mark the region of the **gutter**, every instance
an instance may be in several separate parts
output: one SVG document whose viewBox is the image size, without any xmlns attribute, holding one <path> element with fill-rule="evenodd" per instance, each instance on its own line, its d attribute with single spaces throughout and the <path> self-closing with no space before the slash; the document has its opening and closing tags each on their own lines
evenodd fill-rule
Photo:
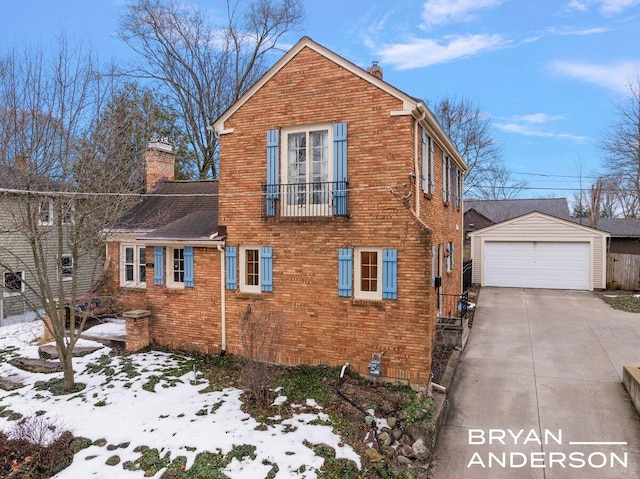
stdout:
<svg viewBox="0 0 640 479">
<path fill-rule="evenodd" d="M 225 250 L 222 244 L 217 244 L 217 249 L 220 253 L 220 262 L 221 266 L 220 277 L 220 284 L 221 292 L 220 290 L 221 304 L 221 349 L 220 356 L 224 356 L 226 353 L 226 306 L 225 283 L 226 273 L 225 269 L 226 265 L 225 256 Z"/>
</svg>

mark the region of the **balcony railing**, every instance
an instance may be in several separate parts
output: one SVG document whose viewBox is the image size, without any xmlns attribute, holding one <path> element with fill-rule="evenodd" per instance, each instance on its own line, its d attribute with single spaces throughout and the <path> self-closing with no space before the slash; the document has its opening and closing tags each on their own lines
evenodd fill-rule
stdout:
<svg viewBox="0 0 640 479">
<path fill-rule="evenodd" d="M 285 184 L 268 184 L 263 186 L 266 194 L 265 211 L 265 217 L 295 217 L 299 218 L 316 217 L 347 216 L 348 183 L 344 181 L 332 182 L 295 183 Z"/>
</svg>

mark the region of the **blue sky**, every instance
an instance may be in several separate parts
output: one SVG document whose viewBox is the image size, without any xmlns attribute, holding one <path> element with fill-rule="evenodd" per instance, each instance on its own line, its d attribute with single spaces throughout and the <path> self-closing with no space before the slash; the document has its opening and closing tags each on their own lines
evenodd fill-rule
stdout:
<svg viewBox="0 0 640 479">
<path fill-rule="evenodd" d="M 530 189 L 521 192 L 520 197 L 572 196 L 581 183 L 587 188 L 603 161 L 598 143 L 603 131 L 615 120 L 613 103 L 625 100 L 631 78 L 640 68 L 640 0 L 568 0 L 525 2 L 521 0 L 430 0 L 426 1 L 350 0 L 306 0 L 305 5 L 307 17 L 304 27 L 286 38 L 286 45 L 291 45 L 305 34 L 360 66 L 366 67 L 374 60 L 380 61 L 386 80 L 411 95 L 433 103 L 446 94 L 472 100 L 492 116 L 496 137 L 502 145 L 505 163 L 516 179 L 528 181 Z M 3 22 L 0 34 L 0 45 L 38 41 L 45 44 L 54 42 L 57 34 L 64 30 L 70 38 L 88 43 L 105 59 L 127 62 L 133 58 L 115 33 L 126 0 L 3 0 L 0 6 Z M 221 0 L 196 0 L 209 9 L 213 19 L 223 18 L 225 3 Z"/>
</svg>

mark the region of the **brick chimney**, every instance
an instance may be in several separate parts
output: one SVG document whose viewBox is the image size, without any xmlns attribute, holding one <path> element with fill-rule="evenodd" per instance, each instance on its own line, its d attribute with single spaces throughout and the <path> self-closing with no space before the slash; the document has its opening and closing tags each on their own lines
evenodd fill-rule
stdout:
<svg viewBox="0 0 640 479">
<path fill-rule="evenodd" d="M 157 138 L 151 140 L 148 144 L 145 154 L 146 170 L 146 191 L 149 192 L 156 188 L 158 182 L 165 180 L 174 180 L 175 176 L 175 152 L 172 144 L 166 138 Z"/>
<path fill-rule="evenodd" d="M 383 72 L 382 68 L 378 65 L 378 61 L 373 61 L 371 66 L 367 69 L 367 72 L 371 74 L 381 80 L 383 79 Z"/>
</svg>

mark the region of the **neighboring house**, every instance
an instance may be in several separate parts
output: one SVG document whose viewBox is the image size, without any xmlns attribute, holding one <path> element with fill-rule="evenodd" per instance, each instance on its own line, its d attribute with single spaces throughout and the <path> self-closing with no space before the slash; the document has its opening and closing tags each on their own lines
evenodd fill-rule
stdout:
<svg viewBox="0 0 640 479">
<path fill-rule="evenodd" d="M 442 293 L 458 298 L 461 293 L 462 241 L 462 179 L 467 167 L 425 104 L 383 81 L 379 67 L 366 71 L 305 37 L 289 50 L 245 95 L 216 121 L 213 128 L 220 137 L 219 197 L 206 197 L 210 206 L 193 206 L 176 222 L 168 209 L 166 220 L 150 226 L 132 211 L 123 226 L 109 244 L 109 263 L 126 307 L 150 309 L 149 338 L 173 347 L 243 354 L 240 319 L 249 307 L 278 316 L 285 324 L 284 336 L 275 361 L 286 364 L 350 364 L 364 375 L 372 355 L 384 351 L 382 377 L 427 387 L 437 318 L 451 303 L 444 303 Z M 199 182 L 168 182 L 161 184 L 145 202 L 160 202 L 168 186 L 185 191 Z M 144 284 L 126 272 L 145 264 Z M 210 182 L 210 192 L 217 192 L 218 183 Z M 197 214 L 197 222 L 186 219 Z"/>
<path fill-rule="evenodd" d="M 598 228 L 611 234 L 607 262 L 607 279 L 608 287 L 630 290 L 640 290 L 640 218 L 598 218 Z"/>
<path fill-rule="evenodd" d="M 5 166 L 0 167 L 0 253 L 0 327 L 14 322 L 32 320 L 36 317 L 34 312 L 43 309 L 39 299 L 43 294 L 35 294 L 33 290 L 39 288 L 38 278 L 31 241 L 37 234 L 42 240 L 46 274 L 51 287 L 56 291 L 58 279 L 62 280 L 65 291 L 70 291 L 76 272 L 75 289 L 80 294 L 86 294 L 90 289 L 97 259 L 78 265 L 74 269 L 74 262 L 82 256 L 75 254 L 63 237 L 59 244 L 58 220 L 61 220 L 63 233 L 67 233 L 66 228 L 73 228 L 73 204 L 70 200 L 57 196 L 48 196 L 37 193 L 49 189 L 35 181 L 32 176 L 25 174 L 20 167 L 25 168 L 26 163 L 18 163 L 18 166 L 11 167 Z M 17 192 L 30 190 L 35 193 L 29 196 Z M 58 261 L 59 251 L 63 254 Z"/>
<path fill-rule="evenodd" d="M 473 282 L 485 286 L 589 290 L 606 288 L 606 264 L 608 233 L 578 224 L 572 219 L 564 219 L 535 211 L 468 233 L 471 239 L 470 248 L 473 265 Z"/>
<path fill-rule="evenodd" d="M 469 249 L 470 239 L 469 233 L 488 226 L 536 211 L 559 218 L 569 220 L 571 217 L 566 198 L 537 198 L 534 199 L 477 200 L 466 199 L 464 205 L 464 218 L 465 258 L 470 258 L 471 254 Z"/>
</svg>

